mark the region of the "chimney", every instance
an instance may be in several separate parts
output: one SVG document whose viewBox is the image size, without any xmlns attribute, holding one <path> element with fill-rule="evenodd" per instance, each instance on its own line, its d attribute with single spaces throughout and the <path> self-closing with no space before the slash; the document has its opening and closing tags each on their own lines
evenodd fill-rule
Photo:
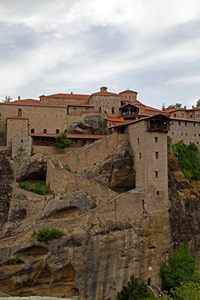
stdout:
<svg viewBox="0 0 200 300">
<path fill-rule="evenodd" d="M 107 92 L 107 87 L 103 86 L 104 87 L 100 87 L 100 91 L 103 92 Z"/>
<path fill-rule="evenodd" d="M 18 100 L 20 100 L 20 96 L 18 96 Z"/>
</svg>

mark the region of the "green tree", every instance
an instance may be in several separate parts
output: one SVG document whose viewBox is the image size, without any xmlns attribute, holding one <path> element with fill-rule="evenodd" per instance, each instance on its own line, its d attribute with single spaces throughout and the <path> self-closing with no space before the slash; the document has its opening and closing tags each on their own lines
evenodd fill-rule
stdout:
<svg viewBox="0 0 200 300">
<path fill-rule="evenodd" d="M 64 149 L 71 146 L 72 141 L 69 139 L 68 139 L 66 134 L 64 133 L 62 133 L 56 137 L 55 140 L 54 145 L 59 148 L 62 149 Z"/>
<path fill-rule="evenodd" d="M 4 101 L 5 102 L 9 102 L 13 99 L 11 97 L 6 95 Z"/>
<path fill-rule="evenodd" d="M 177 103 L 173 106 L 176 108 L 181 108 L 182 106 L 182 104 L 181 103 Z"/>
<path fill-rule="evenodd" d="M 180 300 L 200 300 L 200 284 L 196 282 L 188 282 L 183 284 L 182 284 L 178 287 L 172 292 L 173 299 Z"/>
<path fill-rule="evenodd" d="M 198 276 L 196 276 L 195 269 L 196 265 L 196 261 L 194 257 L 190 252 L 187 246 L 184 245 L 176 251 L 175 252 L 174 254 L 170 256 L 168 263 L 162 263 L 160 268 L 160 272 L 162 283 L 163 289 L 167 291 L 171 291 L 173 289 L 177 287 L 182 283 L 184 283 L 190 281 L 196 281 L 198 280 Z"/>
<path fill-rule="evenodd" d="M 174 145 L 172 149 L 174 154 L 178 159 L 180 167 L 187 179 L 192 180 L 200 180 L 200 153 L 197 146 L 193 143 L 187 145 L 182 142 L 184 141 L 180 141 Z"/>
<path fill-rule="evenodd" d="M 148 289 L 146 284 L 142 282 L 139 282 L 138 279 L 136 279 L 134 275 L 132 275 L 129 282 L 128 283 L 127 287 L 123 287 L 122 291 L 118 294 L 117 299 L 118 300 L 141 300 L 145 299 L 149 297 L 149 294 Z"/>
<path fill-rule="evenodd" d="M 196 107 L 200 107 L 200 98 L 196 103 Z"/>
</svg>

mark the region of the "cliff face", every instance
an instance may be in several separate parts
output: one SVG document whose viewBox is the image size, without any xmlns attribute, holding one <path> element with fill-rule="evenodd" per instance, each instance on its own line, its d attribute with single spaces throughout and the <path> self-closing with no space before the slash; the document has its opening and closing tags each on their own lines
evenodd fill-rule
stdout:
<svg viewBox="0 0 200 300">
<path fill-rule="evenodd" d="M 185 177 L 181 171 L 179 167 L 178 163 L 175 157 L 171 154 L 169 154 L 169 198 L 171 202 L 170 216 L 170 220 L 172 237 L 172 241 L 175 248 L 184 243 L 188 243 L 191 249 L 197 258 L 198 265 L 200 265 L 200 220 L 199 216 L 200 212 L 200 187 L 199 183 L 195 183 L 191 184 Z"/>
<path fill-rule="evenodd" d="M 2 148 L 0 152 L 0 227 L 8 220 L 8 216 L 10 204 L 12 196 L 13 173 L 10 167 L 9 162 L 7 156 L 8 158 L 9 153 L 7 149 Z"/>
<path fill-rule="evenodd" d="M 160 262 L 167 257 L 170 251 L 187 241 L 200 263 L 200 187 L 189 183 L 180 170 L 176 159 L 169 153 L 169 197 L 171 204 L 169 211 L 163 209 L 162 204 L 157 203 L 157 210 L 147 210 L 143 190 L 135 189 L 134 158 L 126 141 L 121 146 L 115 148 L 113 152 L 87 169 L 79 173 L 63 169 L 59 171 L 66 180 L 65 184 L 69 188 L 63 189 L 62 193 L 42 196 L 19 189 L 13 182 L 13 177 L 6 151 L 2 150 L 0 154 L 0 182 L 1 186 L 0 203 L 1 224 L 0 261 L 0 292 L 15 296 L 27 296 L 31 295 L 69 297 L 82 300 L 94 300 L 116 299 L 116 295 L 127 282 L 133 273 L 147 282 L 154 284 L 159 284 L 159 270 Z M 46 166 L 46 158 L 34 157 L 20 171 L 20 178 L 29 178 L 33 179 L 38 176 L 43 178 Z M 44 227 L 62 229 L 64 236 L 47 244 L 36 241 L 36 232 Z M 66 184 L 68 179 L 76 184 L 70 187 Z"/>
<path fill-rule="evenodd" d="M 91 300 L 116 299 L 117 294 L 127 282 L 133 273 L 147 282 L 159 283 L 159 263 L 167 254 L 169 247 L 169 242 L 167 238 L 169 231 L 168 215 L 157 211 L 155 215 L 146 210 L 143 190 L 134 189 L 135 180 L 134 171 L 134 158 L 127 144 L 116 149 L 112 155 L 108 155 L 105 159 L 82 173 L 60 170 L 70 175 L 65 178 L 72 177 L 76 185 L 74 189 L 66 190 L 61 194 L 41 196 L 22 190 L 15 186 L 12 192 L 12 196 L 7 215 L 7 220 L 1 231 L 0 260 L 0 291 L 12 295 L 26 296 L 35 295 L 47 295 L 63 297 L 74 297 L 78 295 L 80 300 Z M 39 229 L 44 227 L 59 228 L 64 231 L 64 236 L 47 244 L 36 241 L 36 234 Z M 39 164 L 34 163 L 33 174 L 41 169 Z M 81 184 L 91 182 L 91 186 Z M 25 172 L 29 178 L 30 174 Z M 98 192 L 93 190 L 97 188 Z"/>
</svg>

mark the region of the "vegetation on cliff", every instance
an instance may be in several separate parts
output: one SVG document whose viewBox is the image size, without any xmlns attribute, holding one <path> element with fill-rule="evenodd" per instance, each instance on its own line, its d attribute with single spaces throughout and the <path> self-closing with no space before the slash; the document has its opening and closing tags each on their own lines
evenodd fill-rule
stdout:
<svg viewBox="0 0 200 300">
<path fill-rule="evenodd" d="M 162 263 L 160 269 L 163 290 L 165 291 L 160 299 L 165 300 L 200 300 L 200 275 L 196 271 L 196 261 L 195 257 L 191 254 L 187 246 L 184 245 L 172 254 L 169 259 L 168 263 Z M 118 300 L 156 300 L 157 298 L 150 296 L 148 288 L 145 283 L 141 282 L 132 275 L 131 279 L 128 283 L 127 287 L 123 287 L 122 291 L 118 295 Z"/>
<path fill-rule="evenodd" d="M 198 280 L 198 277 L 195 271 L 196 269 L 196 262 L 195 258 L 190 252 L 187 246 L 185 245 L 176 250 L 174 254 L 170 256 L 169 261 L 166 263 L 162 263 L 160 269 L 161 278 L 162 282 L 162 286 L 164 290 L 169 291 L 179 286 L 183 283 L 190 281 L 194 281 Z"/>
<path fill-rule="evenodd" d="M 184 141 L 180 141 L 174 145 L 173 146 L 173 152 L 174 154 L 178 159 L 180 167 L 186 178 L 190 180 L 200 180 L 200 153 L 197 146 L 193 143 L 187 145 L 182 142 Z"/>
<path fill-rule="evenodd" d="M 61 149 L 64 149 L 71 146 L 72 141 L 69 139 L 68 139 L 66 134 L 64 133 L 62 133 L 55 138 L 54 146 L 55 146 Z"/>
<path fill-rule="evenodd" d="M 63 231 L 60 230 L 55 228 L 43 228 L 39 230 L 38 231 L 36 237 L 37 241 L 47 243 L 55 239 L 61 238 L 64 234 Z"/>
<path fill-rule="evenodd" d="M 37 194 L 43 195 L 50 194 L 52 193 L 48 185 L 45 184 L 47 183 L 42 181 L 40 182 L 32 182 L 26 181 L 23 181 L 19 182 L 19 187 L 25 190 L 36 193 Z"/>
</svg>

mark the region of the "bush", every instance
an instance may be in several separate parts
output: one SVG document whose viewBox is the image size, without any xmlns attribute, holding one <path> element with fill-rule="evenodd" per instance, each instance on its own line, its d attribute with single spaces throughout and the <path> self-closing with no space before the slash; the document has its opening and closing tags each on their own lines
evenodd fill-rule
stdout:
<svg viewBox="0 0 200 300">
<path fill-rule="evenodd" d="M 169 259 L 169 263 L 162 263 L 160 269 L 161 278 L 163 287 L 164 290 L 169 291 L 177 287 L 182 283 L 190 281 L 198 281 L 198 276 L 196 276 L 195 269 L 196 261 L 195 259 L 190 252 L 187 246 L 183 246 L 177 250 Z"/>
<path fill-rule="evenodd" d="M 194 143 L 192 143 L 188 145 L 184 144 L 183 141 L 179 141 L 177 144 L 173 145 L 173 152 L 174 154 L 178 159 L 180 167 L 186 178 L 190 180 L 200 180 L 200 153 L 197 147 Z"/>
<path fill-rule="evenodd" d="M 60 238 L 64 235 L 63 231 L 59 230 L 60 229 L 47 228 L 43 228 L 39 230 L 38 231 L 36 235 L 36 237 L 37 241 L 42 242 L 48 243 L 49 242 L 55 239 L 59 239 Z"/>
<path fill-rule="evenodd" d="M 200 300 L 200 284 L 196 282 L 188 282 L 181 285 L 172 292 L 172 295 L 174 299 L 179 300 Z"/>
<path fill-rule="evenodd" d="M 142 300 L 147 298 L 149 299 L 153 299 L 148 297 L 150 297 L 146 283 L 140 282 L 132 275 L 129 282 L 128 283 L 127 287 L 123 287 L 122 291 L 118 294 L 117 299 L 118 300 Z"/>
<path fill-rule="evenodd" d="M 53 144 L 57 147 L 61 149 L 64 149 L 71 146 L 72 141 L 69 139 L 68 139 L 66 134 L 65 133 L 61 133 L 60 135 L 55 138 L 55 142 Z"/>
<path fill-rule="evenodd" d="M 49 186 L 46 185 L 46 182 L 40 182 L 34 183 L 27 181 L 23 181 L 19 182 L 19 187 L 25 190 L 33 192 L 37 194 L 43 195 L 50 194 L 52 193 L 49 187 Z"/>
<path fill-rule="evenodd" d="M 23 260 L 22 260 L 18 257 L 16 256 L 15 256 L 11 257 L 11 258 L 8 262 L 9 265 L 15 265 L 24 263 Z"/>
</svg>

